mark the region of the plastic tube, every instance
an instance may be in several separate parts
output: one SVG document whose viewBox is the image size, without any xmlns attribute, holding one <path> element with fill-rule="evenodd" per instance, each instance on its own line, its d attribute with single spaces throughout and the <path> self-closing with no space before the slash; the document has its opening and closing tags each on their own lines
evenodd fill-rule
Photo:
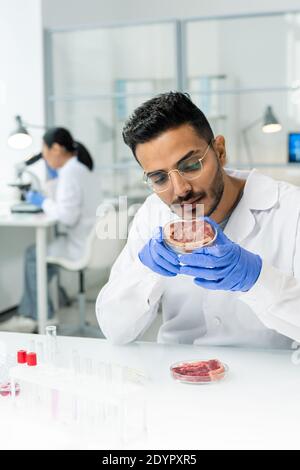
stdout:
<svg viewBox="0 0 300 470">
<path fill-rule="evenodd" d="M 54 369 L 56 364 L 57 350 L 57 338 L 56 336 L 57 332 L 56 326 L 46 326 L 46 349 L 47 365 Z M 59 392 L 55 389 L 51 389 L 50 394 L 50 412 L 52 419 L 56 420 L 58 418 L 59 398 Z"/>
<path fill-rule="evenodd" d="M 55 366 L 56 361 L 57 349 L 56 328 L 56 326 L 47 326 L 46 329 L 46 347 L 47 361 L 48 365 L 53 366 Z"/>
<path fill-rule="evenodd" d="M 44 346 L 43 342 L 39 341 L 38 341 L 36 346 L 38 359 L 40 364 L 44 364 L 45 360 L 44 353 Z"/>
</svg>

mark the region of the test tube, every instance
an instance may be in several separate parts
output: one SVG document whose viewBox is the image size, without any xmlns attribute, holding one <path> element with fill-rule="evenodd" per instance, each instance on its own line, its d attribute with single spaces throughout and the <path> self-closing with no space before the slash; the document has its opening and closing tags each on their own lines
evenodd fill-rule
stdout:
<svg viewBox="0 0 300 470">
<path fill-rule="evenodd" d="M 56 361 L 57 347 L 56 330 L 56 326 L 47 326 L 46 329 L 46 341 L 47 357 L 47 361 L 49 365 L 54 366 Z"/>
<path fill-rule="evenodd" d="M 85 375 L 92 376 L 93 374 L 93 362 L 91 358 L 85 358 L 83 362 L 83 372 Z"/>
<path fill-rule="evenodd" d="M 51 389 L 51 413 L 52 419 L 56 420 L 58 418 L 59 410 L 59 391 L 55 389 Z"/>
<path fill-rule="evenodd" d="M 57 350 L 57 336 L 56 338 L 57 331 L 56 326 L 46 326 L 46 352 L 47 364 L 52 368 L 54 368 L 56 364 Z M 52 419 L 56 420 L 58 418 L 59 408 L 59 403 L 60 399 L 58 390 L 54 389 L 50 389 L 50 411 Z"/>
<path fill-rule="evenodd" d="M 105 363 L 98 361 L 96 366 L 97 372 L 97 376 L 99 381 L 101 382 L 105 382 L 106 367 Z"/>
<path fill-rule="evenodd" d="M 123 384 L 123 367 L 117 364 L 112 364 L 111 367 L 112 382 L 119 385 Z"/>
<path fill-rule="evenodd" d="M 72 368 L 73 372 L 75 375 L 79 375 L 81 371 L 81 363 L 80 356 L 78 350 L 74 349 L 73 351 L 72 349 Z"/>
<path fill-rule="evenodd" d="M 40 341 L 37 342 L 37 348 L 36 346 L 37 352 L 36 350 L 38 358 L 40 364 L 43 364 L 45 359 L 44 356 L 44 344 Z"/>
<path fill-rule="evenodd" d="M 71 398 L 72 402 L 72 418 L 75 423 L 79 423 L 81 416 L 80 401 L 77 396 L 75 391 Z M 81 365 L 80 356 L 78 350 L 74 349 L 73 351 L 72 349 L 72 371 L 75 376 L 78 377 L 81 371 Z"/>
<path fill-rule="evenodd" d="M 30 339 L 29 344 L 28 352 L 36 352 L 35 341 L 36 340 L 31 340 Z"/>
<path fill-rule="evenodd" d="M 108 363 L 109 364 L 105 364 L 105 378 L 106 384 L 111 384 L 112 382 L 112 364 Z"/>
</svg>

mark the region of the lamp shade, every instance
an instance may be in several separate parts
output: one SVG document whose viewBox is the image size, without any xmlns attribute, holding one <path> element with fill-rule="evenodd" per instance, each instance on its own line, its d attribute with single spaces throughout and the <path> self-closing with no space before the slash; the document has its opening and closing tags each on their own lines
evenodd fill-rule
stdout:
<svg viewBox="0 0 300 470">
<path fill-rule="evenodd" d="M 10 135 L 8 139 L 8 144 L 11 148 L 16 149 L 24 149 L 30 146 L 32 142 L 32 138 L 30 134 L 29 134 L 22 121 L 21 116 L 16 116 L 15 118 L 17 123 L 17 127 L 16 128 Z"/>
<path fill-rule="evenodd" d="M 279 122 L 275 116 L 271 106 L 267 106 L 264 116 L 262 129 L 264 133 L 273 133 L 278 132 L 282 129 L 282 125 Z"/>
</svg>

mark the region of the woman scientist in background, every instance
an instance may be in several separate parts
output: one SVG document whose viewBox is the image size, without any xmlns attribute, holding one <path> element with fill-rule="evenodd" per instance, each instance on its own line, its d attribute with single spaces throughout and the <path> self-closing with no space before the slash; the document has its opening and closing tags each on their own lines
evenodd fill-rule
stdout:
<svg viewBox="0 0 300 470">
<path fill-rule="evenodd" d="M 42 208 L 45 214 L 55 219 L 66 227 L 66 235 L 57 238 L 49 245 L 47 255 L 72 259 L 82 256 L 87 238 L 95 222 L 96 216 L 96 209 L 99 202 L 98 191 L 93 173 L 93 161 L 88 151 L 82 144 L 75 142 L 70 132 L 66 129 L 58 127 L 50 129 L 44 134 L 42 154 L 48 170 L 48 177 L 57 179 L 53 197 L 47 197 L 41 193 L 32 191 L 27 193 L 26 201 Z M 18 310 L 19 315 L 15 315 L 7 321 L 0 324 L 0 330 L 29 332 L 34 331 L 37 325 L 36 253 L 35 244 L 26 250 L 24 280 L 24 292 Z M 47 265 L 48 283 L 57 271 L 57 267 Z M 48 294 L 48 319 L 53 318 L 54 312 L 51 300 Z"/>
</svg>

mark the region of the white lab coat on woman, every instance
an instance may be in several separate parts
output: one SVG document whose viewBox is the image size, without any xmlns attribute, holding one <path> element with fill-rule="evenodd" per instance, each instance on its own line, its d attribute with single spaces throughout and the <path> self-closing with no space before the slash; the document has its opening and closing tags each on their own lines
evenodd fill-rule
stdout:
<svg viewBox="0 0 300 470">
<path fill-rule="evenodd" d="M 48 256 L 62 257 L 74 260 L 82 256 L 86 243 L 87 238 L 95 223 L 96 217 L 96 210 L 99 203 L 99 187 L 94 174 L 74 156 L 69 159 L 62 168 L 58 170 L 58 177 L 54 193 L 53 198 L 46 198 L 42 206 L 43 211 L 49 216 L 58 220 L 64 227 L 65 236 L 61 236 L 57 238 L 48 246 Z"/>
<path fill-rule="evenodd" d="M 278 182 L 254 170 L 249 172 L 227 171 L 231 175 L 247 179 L 242 198 L 230 217 L 224 231 L 229 238 L 248 250 L 260 255 L 263 260 L 262 271 L 255 285 L 247 293 L 206 290 L 194 284 L 192 277 L 183 275 L 169 278 L 154 273 L 139 261 L 138 253 L 148 239 L 152 236 L 154 228 L 170 219 L 170 209 L 154 194 L 149 196 L 138 212 L 133 223 L 126 246 L 113 266 L 109 281 L 99 294 L 96 305 L 97 317 L 101 328 L 106 337 L 116 343 L 125 343 L 135 340 L 148 328 L 155 318 L 160 301 L 162 306 L 163 323 L 158 334 L 158 342 L 169 343 L 186 343 L 204 345 L 226 345 L 286 348 L 291 346 L 292 339 L 300 340 L 300 188 L 284 182 Z"/>
</svg>

